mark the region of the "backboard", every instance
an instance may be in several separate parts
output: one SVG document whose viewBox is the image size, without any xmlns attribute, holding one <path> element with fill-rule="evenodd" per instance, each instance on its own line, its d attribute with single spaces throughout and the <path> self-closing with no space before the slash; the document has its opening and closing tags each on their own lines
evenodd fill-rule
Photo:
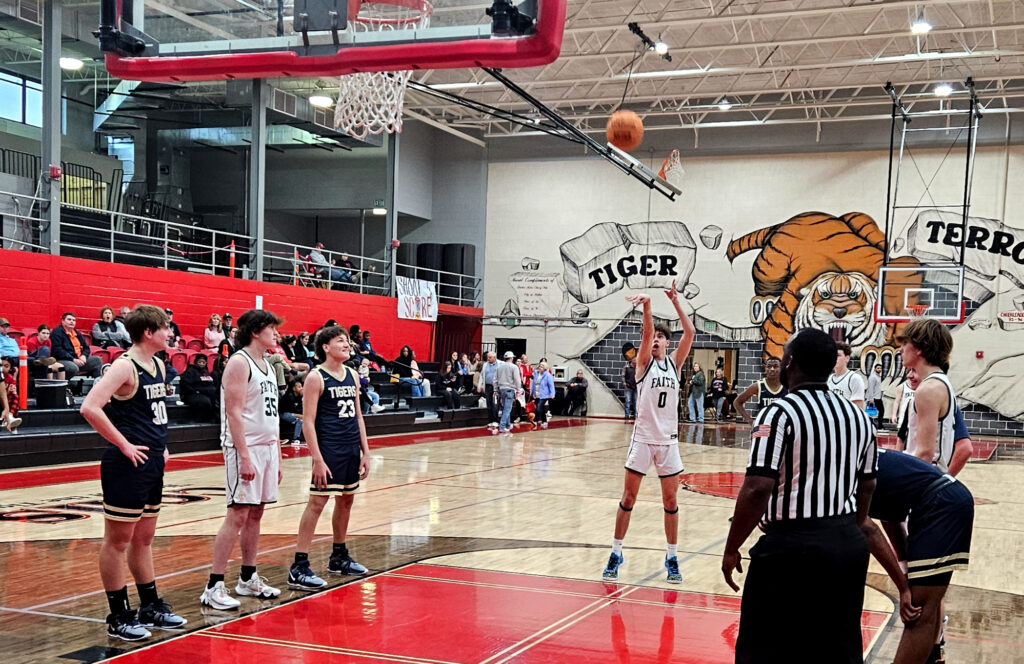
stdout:
<svg viewBox="0 0 1024 664">
<path fill-rule="evenodd" d="M 907 322 L 916 317 L 934 318 L 945 324 L 954 324 L 963 322 L 966 310 L 963 293 L 964 267 L 957 265 L 923 266 L 884 266 L 879 268 L 878 289 L 875 317 L 877 322 L 894 323 Z"/>
<path fill-rule="evenodd" d="M 560 50 L 568 0 L 529 0 L 517 5 L 510 0 L 391 0 L 368 2 L 357 0 L 109 0 L 102 0 L 99 38 L 110 74 L 126 80 L 169 82 L 248 78 L 336 76 L 360 72 L 491 67 L 508 68 L 541 66 L 557 59 Z M 375 29 L 366 29 L 367 20 L 378 20 Z"/>
</svg>

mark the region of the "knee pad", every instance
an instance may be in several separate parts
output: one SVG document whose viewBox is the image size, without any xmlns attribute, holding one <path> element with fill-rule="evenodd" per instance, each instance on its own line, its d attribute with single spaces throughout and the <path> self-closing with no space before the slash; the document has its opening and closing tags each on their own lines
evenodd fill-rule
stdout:
<svg viewBox="0 0 1024 664">
<path fill-rule="evenodd" d="M 675 509 L 671 510 L 666 509 L 664 510 L 666 514 L 677 514 L 679 510 L 678 505 Z"/>
<path fill-rule="evenodd" d="M 619 508 L 624 511 L 629 512 L 630 512 L 634 509 L 631 507 L 627 508 L 620 501 L 619 505 Z"/>
</svg>

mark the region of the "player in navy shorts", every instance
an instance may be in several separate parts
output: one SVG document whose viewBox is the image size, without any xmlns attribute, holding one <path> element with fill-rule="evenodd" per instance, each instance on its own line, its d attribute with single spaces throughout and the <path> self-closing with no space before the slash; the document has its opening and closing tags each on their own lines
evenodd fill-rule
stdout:
<svg viewBox="0 0 1024 664">
<path fill-rule="evenodd" d="M 877 526 L 868 518 L 863 527 L 872 553 L 885 569 L 900 591 L 900 611 L 905 627 L 893 664 L 916 664 L 939 659 L 941 655 L 935 642 L 942 622 L 942 602 L 954 570 L 967 569 L 973 528 L 974 500 L 967 488 L 950 475 L 914 456 L 900 452 L 879 450 L 876 487 L 869 507 L 869 516 L 881 521 L 892 543 L 891 547 Z M 905 536 L 900 525 L 905 519 L 908 525 Z M 902 571 L 901 563 L 905 563 L 907 572 Z"/>
<path fill-rule="evenodd" d="M 167 348 L 170 331 L 168 317 L 161 308 L 141 304 L 126 316 L 125 325 L 134 345 L 112 364 L 111 368 L 89 392 L 81 408 L 81 414 L 109 444 L 101 460 L 101 479 L 105 522 L 104 539 L 100 552 L 100 573 L 111 613 L 106 618 L 108 636 L 134 642 L 152 635 L 146 628 L 176 629 L 186 624 L 186 620 L 172 613 L 170 606 L 157 595 L 151 546 L 161 505 L 165 461 L 168 457 L 167 442 L 166 376 L 164 365 L 154 354 Z M 141 602 L 138 617 L 130 608 L 124 572 L 126 560 L 134 578 Z"/>
<path fill-rule="evenodd" d="M 342 327 L 332 326 L 319 331 L 315 343 L 317 359 L 321 363 L 305 378 L 303 399 L 303 428 L 313 460 L 310 496 L 299 525 L 295 557 L 289 573 L 289 586 L 297 589 L 314 590 L 325 587 L 327 582 L 311 571 L 308 553 L 317 522 L 330 497 L 336 498 L 332 520 L 333 547 L 328 566 L 330 574 L 361 575 L 368 570 L 350 557 L 346 542 L 347 529 L 355 492 L 369 473 L 369 449 L 359 401 L 359 379 L 356 372 L 344 364 L 350 358 L 352 351 L 349 339 Z"/>
</svg>

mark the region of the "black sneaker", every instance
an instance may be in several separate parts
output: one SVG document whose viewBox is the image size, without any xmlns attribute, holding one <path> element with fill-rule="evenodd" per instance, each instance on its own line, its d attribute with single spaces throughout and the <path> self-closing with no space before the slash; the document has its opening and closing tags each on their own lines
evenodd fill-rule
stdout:
<svg viewBox="0 0 1024 664">
<path fill-rule="evenodd" d="M 171 630 L 180 628 L 187 624 L 186 619 L 173 613 L 169 604 L 162 598 L 158 598 L 156 602 L 144 607 L 139 610 L 139 622 L 143 627 L 163 629 Z"/>
<path fill-rule="evenodd" d="M 131 610 L 122 613 L 114 614 L 109 614 L 106 619 L 108 637 L 121 639 L 127 641 L 139 641 L 151 637 L 151 632 L 141 626 L 136 617 L 136 611 Z"/>
<path fill-rule="evenodd" d="M 289 587 L 301 590 L 319 590 L 327 586 L 327 582 L 315 574 L 311 569 L 308 561 L 304 561 L 300 563 L 293 563 L 289 571 L 288 580 Z"/>
<path fill-rule="evenodd" d="M 328 571 L 333 574 L 348 575 L 359 575 L 364 574 L 368 571 L 366 567 L 353 560 L 349 554 L 344 554 L 332 555 L 329 560 Z"/>
</svg>

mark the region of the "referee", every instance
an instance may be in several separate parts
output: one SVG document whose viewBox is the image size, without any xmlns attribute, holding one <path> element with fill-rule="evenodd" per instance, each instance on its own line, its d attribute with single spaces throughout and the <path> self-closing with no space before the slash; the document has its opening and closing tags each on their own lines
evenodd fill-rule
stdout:
<svg viewBox="0 0 1024 664">
<path fill-rule="evenodd" d="M 804 329 L 791 338 L 783 351 L 781 381 L 790 393 L 761 411 L 755 420 L 746 477 L 739 495 L 722 562 L 724 579 L 735 591 L 740 589 L 731 576 L 734 570 L 742 572 L 740 549 L 760 519 L 764 534 L 750 551 L 750 564 L 743 595 L 735 662 L 739 664 L 774 662 L 828 664 L 863 662 L 860 620 L 869 552 L 867 542 L 859 527 L 866 519 L 878 463 L 873 425 L 864 411 L 846 398 L 829 391 L 826 383 L 836 360 L 836 345 L 829 335 L 814 329 Z"/>
</svg>

